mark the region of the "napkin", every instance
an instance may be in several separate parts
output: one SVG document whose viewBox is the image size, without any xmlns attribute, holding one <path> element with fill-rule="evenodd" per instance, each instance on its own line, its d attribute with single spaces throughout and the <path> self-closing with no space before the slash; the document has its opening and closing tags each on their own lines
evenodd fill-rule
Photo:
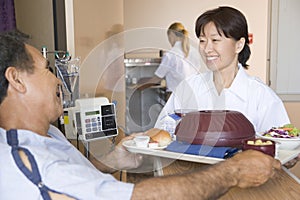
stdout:
<svg viewBox="0 0 300 200">
<path fill-rule="evenodd" d="M 165 150 L 174 152 L 190 154 L 195 155 L 205 156 L 219 158 L 227 158 L 231 157 L 239 151 L 239 149 L 238 148 L 228 147 L 215 147 L 206 145 L 190 144 L 186 142 L 174 141 L 173 142 L 169 144 Z"/>
</svg>

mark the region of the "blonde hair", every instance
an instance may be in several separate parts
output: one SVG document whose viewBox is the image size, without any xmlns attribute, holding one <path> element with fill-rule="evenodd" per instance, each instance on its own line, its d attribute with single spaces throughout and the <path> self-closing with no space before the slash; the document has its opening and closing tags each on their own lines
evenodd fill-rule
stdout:
<svg viewBox="0 0 300 200">
<path fill-rule="evenodd" d="M 182 47 L 185 57 L 187 57 L 189 53 L 190 48 L 189 41 L 188 32 L 182 24 L 178 22 L 174 22 L 176 23 L 171 24 L 168 29 L 167 33 L 173 32 L 176 36 L 176 37 L 180 38 L 182 43 Z"/>
</svg>

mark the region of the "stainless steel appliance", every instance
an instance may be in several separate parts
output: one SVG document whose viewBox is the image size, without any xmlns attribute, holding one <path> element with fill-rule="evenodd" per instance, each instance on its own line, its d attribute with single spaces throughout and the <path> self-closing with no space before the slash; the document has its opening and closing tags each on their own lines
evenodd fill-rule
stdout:
<svg viewBox="0 0 300 200">
<path fill-rule="evenodd" d="M 149 78 L 154 76 L 154 73 L 161 61 L 161 58 L 125 58 L 124 61 L 125 68 L 126 90 L 126 116 L 125 123 L 126 125 L 125 130 L 127 134 L 144 131 L 154 127 L 157 118 L 162 108 L 165 103 L 165 87 L 160 85 L 154 86 L 141 90 L 140 90 L 135 87 L 141 78 Z"/>
</svg>

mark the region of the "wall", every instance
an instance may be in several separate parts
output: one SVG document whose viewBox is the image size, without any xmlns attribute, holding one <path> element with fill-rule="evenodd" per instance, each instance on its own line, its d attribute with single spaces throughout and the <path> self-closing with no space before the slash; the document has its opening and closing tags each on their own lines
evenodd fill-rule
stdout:
<svg viewBox="0 0 300 200">
<path fill-rule="evenodd" d="M 101 42 L 106 39 L 106 35 L 108 31 L 110 31 L 115 24 L 123 24 L 123 0 L 89 0 L 85 1 L 79 0 L 73 0 L 74 6 L 74 28 L 75 38 L 76 56 L 79 56 L 83 59 Z"/>
<path fill-rule="evenodd" d="M 166 30 L 170 24 L 175 21 L 179 21 L 183 23 L 187 29 L 194 44 L 197 45 L 198 42 L 195 36 L 194 29 L 194 25 L 195 21 L 200 14 L 207 9 L 214 8 L 221 5 L 229 5 L 237 8 L 243 12 L 248 20 L 249 30 L 254 36 L 254 41 L 251 46 L 252 54 L 249 61 L 250 67 L 249 73 L 260 77 L 264 81 L 266 81 L 268 60 L 267 49 L 268 41 L 267 36 L 268 32 L 267 28 L 268 20 L 268 12 L 269 0 L 254 0 L 249 3 L 249 1 L 243 0 L 185 0 L 187 1 L 179 0 L 154 0 L 150 1 L 146 0 L 124 0 L 124 27 L 127 32 L 135 29 L 147 27 L 156 28 L 155 33 L 155 40 L 150 34 L 149 38 L 133 37 L 136 40 L 151 40 L 152 43 L 159 41 L 162 48 L 168 49 L 169 45 L 167 41 Z M 160 32 L 164 36 L 158 36 Z M 131 41 L 127 43 L 135 42 Z"/>
<path fill-rule="evenodd" d="M 124 67 L 123 60 L 124 52 L 122 49 L 122 41 L 117 37 L 118 33 L 123 31 L 123 0 L 88 0 L 84 1 L 80 0 L 68 0 L 66 3 L 73 1 L 73 12 L 74 16 L 67 16 L 70 17 L 74 17 L 74 30 L 75 52 L 74 56 L 77 56 L 81 58 L 80 72 L 80 92 L 81 98 L 90 97 L 107 97 L 112 102 L 116 102 L 117 122 L 119 127 L 125 127 L 125 90 Z M 103 148 L 108 140 L 97 140 L 91 144 L 91 152 L 94 153 L 98 152 L 99 153 L 103 152 Z"/>
<path fill-rule="evenodd" d="M 300 113 L 300 103 L 298 102 L 284 102 L 284 104 L 288 113 L 289 116 L 292 124 L 293 124 L 297 127 L 300 127 L 300 119 L 299 121 Z"/>
<path fill-rule="evenodd" d="M 15 0 L 15 11 L 17 27 L 20 31 L 30 35 L 31 38 L 30 43 L 37 48 L 41 50 L 44 45 L 50 50 L 54 50 L 54 34 L 53 15 L 53 11 L 52 0 L 25 0 L 27 1 L 21 0 Z"/>
<path fill-rule="evenodd" d="M 111 93 L 113 92 L 111 89 L 103 88 L 100 83 L 103 83 L 104 79 L 117 72 L 122 73 L 124 70 L 123 63 L 116 68 L 116 65 L 111 67 L 110 64 L 119 59 L 108 59 L 108 52 L 113 49 L 113 35 L 123 31 L 123 0 L 87 0 L 89 1 L 74 0 L 74 27 L 75 49 L 75 56 L 79 56 L 81 59 L 80 92 L 82 97 L 103 96 L 105 96 L 111 99 Z M 111 74 L 110 68 L 115 68 Z M 123 51 L 122 56 L 123 58 Z"/>
</svg>

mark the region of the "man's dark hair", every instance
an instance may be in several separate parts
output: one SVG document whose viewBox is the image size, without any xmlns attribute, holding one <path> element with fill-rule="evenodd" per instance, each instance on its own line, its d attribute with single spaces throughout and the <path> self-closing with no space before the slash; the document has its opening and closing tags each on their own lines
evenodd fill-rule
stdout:
<svg viewBox="0 0 300 200">
<path fill-rule="evenodd" d="M 31 56 L 27 51 L 25 47 L 25 43 L 28 38 L 29 37 L 25 34 L 17 30 L 12 31 L 0 33 L 0 105 L 4 99 L 7 95 L 8 81 L 5 76 L 5 73 L 8 67 L 12 66 L 20 70 L 24 70 L 29 72 L 33 72 L 33 61 Z"/>
</svg>

